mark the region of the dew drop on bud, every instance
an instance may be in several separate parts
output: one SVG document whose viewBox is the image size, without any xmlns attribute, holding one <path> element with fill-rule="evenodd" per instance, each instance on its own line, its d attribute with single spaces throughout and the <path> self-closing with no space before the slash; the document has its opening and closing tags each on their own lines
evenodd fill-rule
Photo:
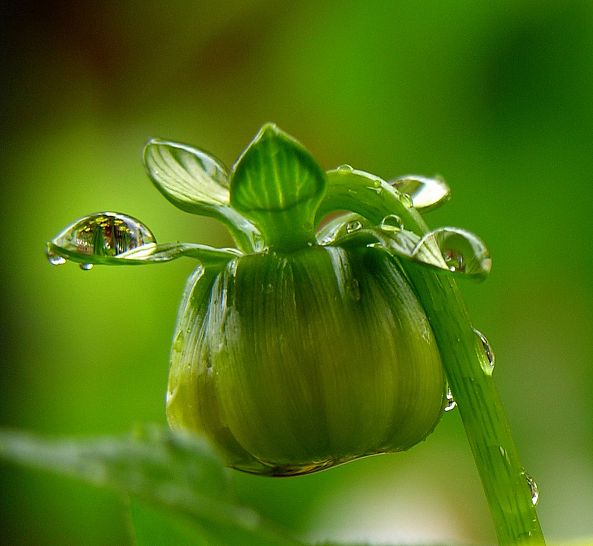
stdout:
<svg viewBox="0 0 593 546">
<path fill-rule="evenodd" d="M 533 506 L 537 505 L 539 498 L 539 492 L 537 484 L 533 478 L 529 474 L 524 473 L 524 475 L 531 493 L 531 499 Z"/>
<path fill-rule="evenodd" d="M 347 286 L 348 293 L 352 299 L 353 300 L 358 302 L 361 298 L 361 294 L 359 281 L 357 279 L 353 278 L 354 279 L 351 279 Z"/>
<path fill-rule="evenodd" d="M 483 371 L 488 375 L 492 375 L 494 369 L 495 361 L 495 356 L 490 344 L 487 338 L 480 331 L 473 327 L 474 334 L 475 333 L 485 356 L 485 360 L 481 358 L 481 363 Z"/>
<path fill-rule="evenodd" d="M 47 251 L 47 258 L 49 262 L 52 266 L 57 266 L 65 264 L 67 260 L 62 256 L 56 253 L 51 251 Z"/>
<path fill-rule="evenodd" d="M 406 175 L 387 182 L 402 194 L 408 196 L 415 208 L 427 211 L 436 207 L 448 200 L 450 196 L 450 189 L 444 180 L 440 178 L 431 178 L 415 175 Z"/>
<path fill-rule="evenodd" d="M 353 172 L 353 167 L 347 164 L 344 164 L 337 167 L 337 170 L 339 174 L 349 174 Z"/>
<path fill-rule="evenodd" d="M 86 256 L 116 256 L 144 245 L 156 242 L 154 235 L 144 224 L 132 217 L 123 214 L 112 212 L 102 212 L 87 216 L 75 222 L 59 234 L 52 242 L 53 246 L 71 253 Z M 92 264 L 82 263 L 83 269 L 88 270 Z"/>
<path fill-rule="evenodd" d="M 348 222 L 346 225 L 346 232 L 348 233 L 352 233 L 357 231 L 361 229 L 362 228 L 362 224 L 359 220 L 355 220 Z"/>
<path fill-rule="evenodd" d="M 80 269 L 84 271 L 89 271 L 93 268 L 93 264 L 89 263 L 83 263 L 79 265 Z"/>
<path fill-rule="evenodd" d="M 380 223 L 380 229 L 386 232 L 399 232 L 403 227 L 403 223 L 400 217 L 394 214 L 391 214 L 384 217 Z"/>
<path fill-rule="evenodd" d="M 457 404 L 453 397 L 452 393 L 450 389 L 448 389 L 446 395 L 446 400 L 447 402 L 444 408 L 444 412 L 448 412 L 456 408 Z"/>
</svg>

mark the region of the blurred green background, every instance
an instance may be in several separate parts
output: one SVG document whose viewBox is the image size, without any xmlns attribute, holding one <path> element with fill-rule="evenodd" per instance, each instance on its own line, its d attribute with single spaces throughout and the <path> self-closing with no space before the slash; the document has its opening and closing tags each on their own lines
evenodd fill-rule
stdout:
<svg viewBox="0 0 593 546">
<path fill-rule="evenodd" d="M 262 123 L 271 120 L 303 142 L 327 169 L 343 163 L 387 177 L 410 173 L 443 175 L 453 189 L 453 201 L 427 218 L 431 225 L 456 225 L 476 232 L 488 243 L 495 265 L 486 284 L 462 283 L 475 325 L 489 337 L 497 357 L 495 374 L 526 468 L 540 486 L 540 520 L 547 536 L 560 542 L 593 535 L 593 51 L 593 3 L 589 1 L 527 1 L 471 2 L 466 0 L 326 2 L 228 1 L 12 2 L 4 3 L 4 27 L 3 194 L 1 425 L 63 435 L 123 433 L 140 421 L 163 422 L 169 345 L 181 290 L 193 266 L 190 260 L 144 268 L 100 268 L 86 274 L 73 265 L 52 269 L 44 258 L 44 242 L 77 217 L 101 210 L 124 211 L 145 221 L 162 241 L 184 240 L 217 245 L 230 245 L 227 235 L 215 222 L 187 215 L 168 204 L 149 183 L 140 161 L 141 147 L 151 135 L 196 144 L 231 164 Z M 269 517 L 306 538 L 410 543 L 444 541 L 472 544 L 493 544 L 494 532 L 457 412 L 450 412 L 429 440 L 405 454 L 371 458 L 308 477 L 278 480 L 237 475 L 237 495 Z M 128 544 L 128 525 L 117 497 L 66 480 L 2 465 L 2 538 L 10 545 Z"/>
</svg>

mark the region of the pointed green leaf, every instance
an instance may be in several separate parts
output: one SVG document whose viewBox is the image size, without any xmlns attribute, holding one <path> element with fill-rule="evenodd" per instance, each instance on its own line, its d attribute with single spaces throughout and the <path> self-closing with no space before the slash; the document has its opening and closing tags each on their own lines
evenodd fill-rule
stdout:
<svg viewBox="0 0 593 546">
<path fill-rule="evenodd" d="M 241 156 L 234 167 L 231 178 L 231 203 L 233 207 L 256 224 L 260 229 L 266 242 L 271 246 L 284 247 L 303 245 L 314 240 L 313 225 L 316 211 L 324 194 L 326 185 L 325 174 L 306 149 L 295 140 L 272 124 L 266 124 Z"/>
<path fill-rule="evenodd" d="M 168 200 L 181 209 L 191 213 L 200 214 L 207 214 L 221 207 L 227 206 L 229 202 L 228 177 L 225 167 L 215 158 L 200 150 L 184 144 L 158 139 L 151 139 L 144 148 L 144 161 L 148 174 L 157 188 Z"/>
</svg>

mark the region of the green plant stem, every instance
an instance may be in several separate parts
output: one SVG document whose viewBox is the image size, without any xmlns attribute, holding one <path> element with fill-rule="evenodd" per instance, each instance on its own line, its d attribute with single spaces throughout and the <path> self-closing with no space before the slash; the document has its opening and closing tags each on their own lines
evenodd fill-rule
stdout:
<svg viewBox="0 0 593 546">
<path fill-rule="evenodd" d="M 512 436 L 509 422 L 492 376 L 484 371 L 488 365 L 484 350 L 475 333 L 464 303 L 455 281 L 450 274 L 404 259 L 400 260 L 427 314 L 440 349 L 452 394 L 457 404 L 488 502 L 500 545 L 507 546 L 545 544 L 529 485 Z M 359 171 L 343 173 L 333 171 L 328 173 L 330 183 L 326 197 L 320 208 L 319 218 L 332 210 L 349 210 L 364 216 L 377 226 L 385 215 L 398 214 L 406 228 L 421 236 L 430 231 L 418 212 L 406 206 L 386 183 L 369 174 Z"/>
<path fill-rule="evenodd" d="M 431 322 L 439 346 L 447 348 L 441 353 L 452 393 L 457 404 L 481 479 L 494 522 L 500 545 L 539 545 L 545 543 L 529 487 L 501 400 L 492 377 L 484 372 L 482 366 L 487 366 L 486 356 L 473 330 L 463 301 L 454 280 L 444 275 L 437 275 L 419 265 L 410 264 L 407 268 L 414 286 Z"/>
</svg>

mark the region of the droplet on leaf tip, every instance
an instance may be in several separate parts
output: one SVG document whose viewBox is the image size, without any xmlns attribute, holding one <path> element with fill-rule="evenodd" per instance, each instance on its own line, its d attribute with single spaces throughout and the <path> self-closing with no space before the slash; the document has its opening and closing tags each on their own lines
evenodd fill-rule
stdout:
<svg viewBox="0 0 593 546">
<path fill-rule="evenodd" d="M 112 212 L 102 212 L 87 216 L 73 223 L 59 234 L 52 242 L 55 247 L 64 249 L 70 253 L 86 256 L 106 256 L 111 257 L 119 255 L 139 247 L 156 242 L 155 238 L 149 228 L 135 218 L 123 214 Z M 50 263 L 58 265 L 64 262 L 54 256 L 59 256 L 55 251 L 49 251 L 48 256 Z M 91 269 L 92 264 L 84 262 L 81 267 L 86 270 Z"/>
</svg>

